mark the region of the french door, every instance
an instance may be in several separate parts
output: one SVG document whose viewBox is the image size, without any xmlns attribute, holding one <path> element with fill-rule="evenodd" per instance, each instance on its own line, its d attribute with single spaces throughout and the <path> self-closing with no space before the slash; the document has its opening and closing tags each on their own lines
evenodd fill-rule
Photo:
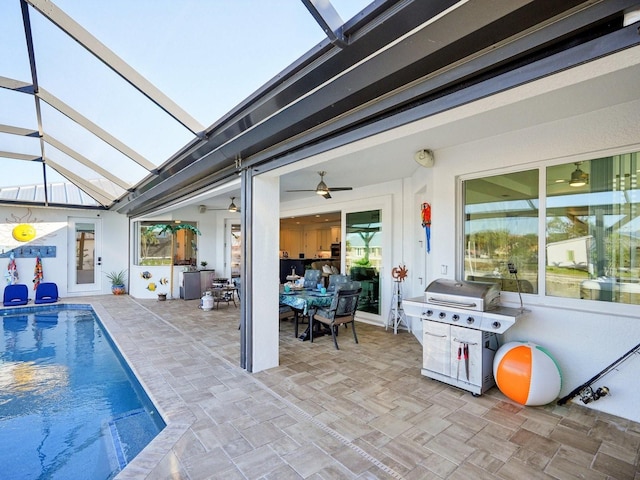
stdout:
<svg viewBox="0 0 640 480">
<path fill-rule="evenodd" d="M 69 220 L 69 236 L 68 269 L 69 275 L 68 292 L 97 292 L 101 290 L 102 265 L 101 242 L 101 219 L 72 217 Z"/>
</svg>

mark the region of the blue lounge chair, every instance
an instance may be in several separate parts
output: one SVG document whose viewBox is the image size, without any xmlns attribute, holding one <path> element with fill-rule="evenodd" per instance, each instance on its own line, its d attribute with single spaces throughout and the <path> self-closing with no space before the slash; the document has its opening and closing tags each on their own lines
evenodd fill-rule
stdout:
<svg viewBox="0 0 640 480">
<path fill-rule="evenodd" d="M 29 302 L 28 295 L 28 289 L 26 285 L 22 284 L 16 284 L 12 285 L 7 285 L 4 290 L 3 306 L 14 306 L 25 305 Z"/>
<path fill-rule="evenodd" d="M 52 282 L 43 282 L 38 285 L 36 291 L 35 300 L 35 304 L 51 303 L 55 303 L 59 300 L 58 291 L 57 285 Z"/>
</svg>

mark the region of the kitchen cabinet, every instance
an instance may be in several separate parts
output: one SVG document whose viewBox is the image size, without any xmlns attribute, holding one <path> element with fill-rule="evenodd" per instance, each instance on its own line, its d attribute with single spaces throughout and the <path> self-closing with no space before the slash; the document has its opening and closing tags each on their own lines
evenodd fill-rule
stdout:
<svg viewBox="0 0 640 480">
<path fill-rule="evenodd" d="M 313 258 L 316 253 L 318 249 L 318 239 L 317 230 L 307 230 L 304 234 L 304 252 L 307 257 Z"/>
<path fill-rule="evenodd" d="M 341 241 L 341 227 L 339 226 L 334 226 L 330 228 L 330 243 L 340 243 Z"/>
<path fill-rule="evenodd" d="M 317 250 L 330 250 L 331 243 L 333 243 L 331 239 L 331 229 L 321 229 L 317 231 Z"/>
<path fill-rule="evenodd" d="M 299 253 L 304 252 L 302 241 L 302 234 L 300 230 L 286 229 L 280 230 L 280 250 L 287 251 L 291 257 L 297 257 Z"/>
</svg>

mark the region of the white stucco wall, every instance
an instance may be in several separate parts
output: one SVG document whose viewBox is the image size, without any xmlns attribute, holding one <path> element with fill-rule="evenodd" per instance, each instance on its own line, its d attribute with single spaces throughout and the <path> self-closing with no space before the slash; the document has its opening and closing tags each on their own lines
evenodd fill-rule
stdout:
<svg viewBox="0 0 640 480">
<path fill-rule="evenodd" d="M 456 220 L 459 216 L 460 202 L 456 195 L 456 186 L 461 176 L 494 174 L 505 169 L 533 168 L 541 164 L 565 163 L 602 157 L 608 155 L 640 150 L 640 101 L 634 101 L 563 119 L 476 141 L 439 150 L 436 165 L 430 172 L 433 177 L 433 214 L 432 251 L 428 264 L 428 275 L 430 279 L 441 277 L 440 265 L 451 265 L 449 277 L 460 276 L 460 254 L 455 250 L 456 239 L 463 234 Z M 621 305 L 602 302 L 556 298 L 523 294 L 524 306 L 531 312 L 526 319 L 505 333 L 504 341 L 523 340 L 541 344 L 552 353 L 560 366 L 563 378 L 562 396 L 583 383 L 635 346 L 640 338 L 640 308 L 636 305 Z M 637 408 L 637 379 L 640 372 L 640 360 L 637 354 L 618 369 L 604 378 L 597 386 L 607 385 L 613 394 L 587 406 L 640 422 L 640 412 Z M 502 292 L 503 303 L 520 306 L 516 293 Z"/>
<path fill-rule="evenodd" d="M 132 254 L 129 267 L 131 272 L 130 287 L 129 293 L 136 298 L 156 298 L 159 292 L 165 293 L 174 298 L 180 298 L 180 274 L 185 268 L 181 266 L 174 266 L 173 273 L 173 291 L 171 292 L 170 274 L 171 270 L 170 266 L 144 266 L 136 265 L 133 255 L 136 249 L 134 232 L 136 221 L 150 221 L 160 223 L 170 222 L 176 220 L 196 223 L 202 235 L 198 236 L 197 266 L 200 267 L 200 262 L 204 260 L 208 262 L 206 269 L 215 269 L 217 274 L 225 270 L 219 258 L 218 248 L 222 249 L 222 241 L 218 234 L 218 225 L 217 218 L 220 212 L 214 211 L 199 212 L 196 205 L 190 205 L 170 212 L 133 218 L 130 221 L 132 234 L 130 241 L 130 247 Z M 161 284 L 161 279 L 169 279 L 169 284 Z M 143 278 L 143 272 L 149 272 L 150 278 Z M 150 289 L 150 283 L 155 284 L 155 289 Z"/>
<path fill-rule="evenodd" d="M 85 294 L 111 294 L 110 282 L 105 278 L 104 273 L 126 269 L 128 264 L 128 251 L 122 246 L 127 244 L 128 229 L 126 217 L 115 213 L 91 210 L 49 208 L 51 209 L 2 206 L 0 210 L 0 245 L 4 248 L 37 248 L 41 246 L 56 246 L 56 257 L 42 257 L 44 281 L 57 283 L 60 297 L 75 296 Z M 73 237 L 68 225 L 70 218 L 84 218 L 93 220 L 99 223 L 101 233 L 98 247 L 103 261 L 96 272 L 96 284 L 93 290 L 85 292 L 70 292 L 68 288 L 69 268 L 75 268 L 73 257 L 69 258 L 74 246 L 69 244 L 69 239 Z M 28 285 L 33 297 L 32 287 L 35 258 L 16 258 L 20 282 Z M 28 223 L 36 228 L 36 237 L 33 241 L 22 243 L 15 241 L 11 234 L 13 228 L 20 223 Z M 9 259 L 0 258 L 0 268 L 4 276 Z M 3 291 L 6 284 L 3 276 L 1 282 Z"/>
</svg>

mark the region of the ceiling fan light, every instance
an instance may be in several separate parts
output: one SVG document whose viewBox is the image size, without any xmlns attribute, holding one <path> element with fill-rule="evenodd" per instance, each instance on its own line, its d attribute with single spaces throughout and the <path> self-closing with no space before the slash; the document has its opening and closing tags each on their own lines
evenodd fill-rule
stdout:
<svg viewBox="0 0 640 480">
<path fill-rule="evenodd" d="M 234 201 L 235 197 L 231 197 L 231 203 L 228 208 L 228 211 L 232 213 L 236 213 L 238 211 L 238 207 L 235 205 Z"/>
<path fill-rule="evenodd" d="M 582 171 L 579 167 L 579 163 L 576 163 L 576 170 L 571 174 L 571 178 L 568 184 L 572 187 L 580 187 L 584 186 L 588 184 L 589 176 L 588 174 Z"/>
<path fill-rule="evenodd" d="M 329 190 L 326 184 L 321 180 L 317 186 L 316 189 L 316 194 L 321 195 L 325 195 L 329 193 Z"/>
</svg>

